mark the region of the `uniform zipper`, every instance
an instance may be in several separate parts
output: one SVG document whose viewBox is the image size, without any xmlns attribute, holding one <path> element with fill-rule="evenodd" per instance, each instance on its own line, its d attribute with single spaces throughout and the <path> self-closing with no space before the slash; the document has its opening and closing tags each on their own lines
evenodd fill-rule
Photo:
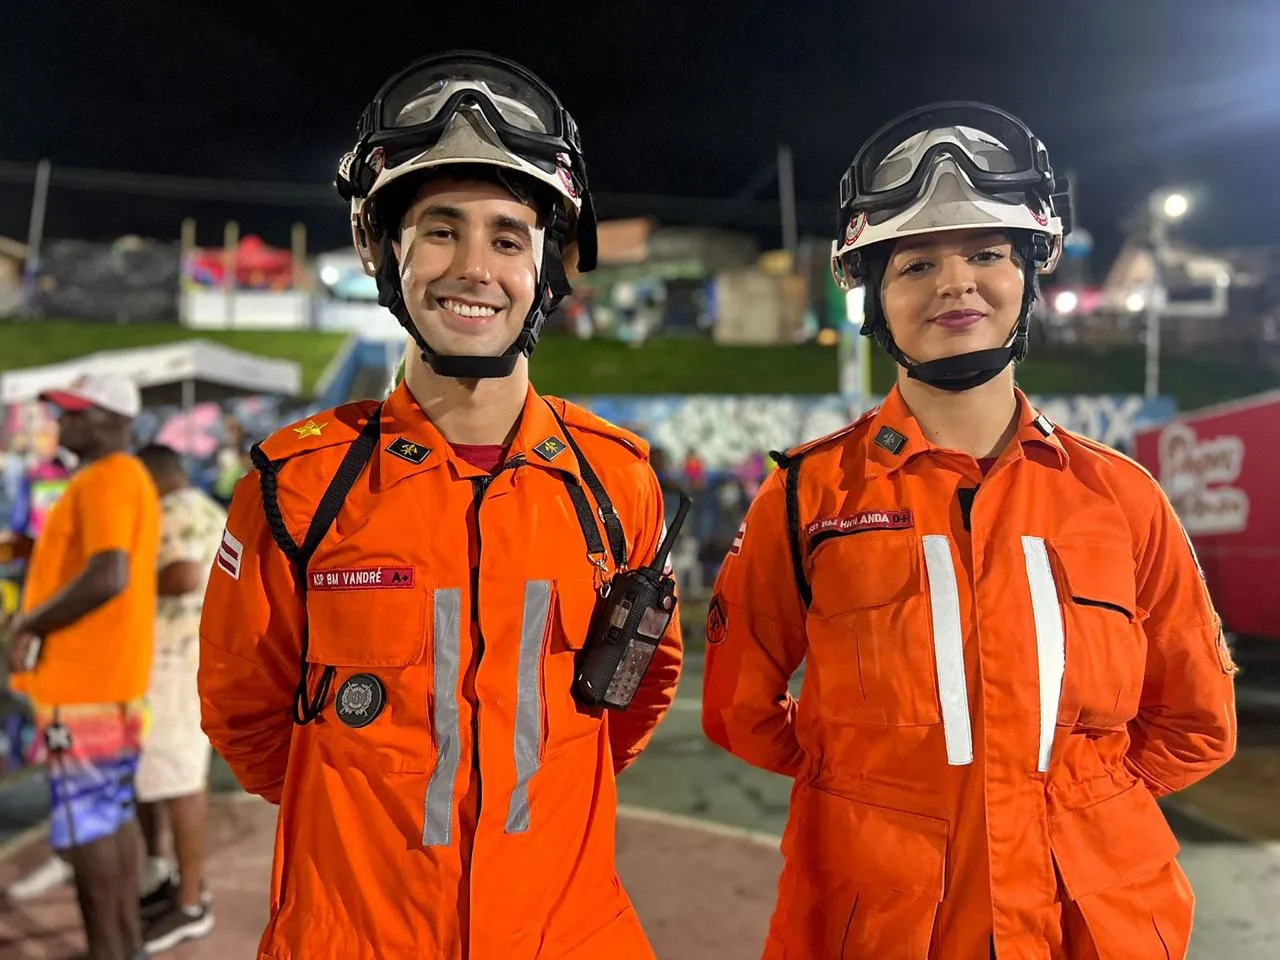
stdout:
<svg viewBox="0 0 1280 960">
<path fill-rule="evenodd" d="M 485 649 L 485 642 L 479 619 L 479 595 L 483 540 L 480 519 L 480 511 L 486 493 L 496 476 L 509 468 L 513 469 L 524 464 L 524 457 L 519 455 L 504 463 L 496 473 L 471 478 L 475 511 L 476 540 L 477 544 L 476 564 L 472 571 L 471 595 L 472 599 L 471 610 L 472 621 L 476 627 L 477 647 L 475 657 L 475 685 L 477 689 L 477 702 L 472 711 L 472 767 L 477 787 L 477 823 L 483 804 L 483 786 L 480 776 L 479 720 L 479 671 Z"/>
</svg>

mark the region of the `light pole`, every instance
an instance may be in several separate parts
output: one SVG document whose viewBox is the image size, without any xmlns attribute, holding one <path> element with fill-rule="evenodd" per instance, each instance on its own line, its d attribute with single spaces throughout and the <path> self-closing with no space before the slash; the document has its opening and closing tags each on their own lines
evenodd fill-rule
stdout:
<svg viewBox="0 0 1280 960">
<path fill-rule="evenodd" d="M 1128 307 L 1136 313 L 1145 308 L 1147 313 L 1144 393 L 1147 398 L 1158 396 L 1161 328 L 1161 319 L 1167 300 L 1165 269 L 1168 259 L 1168 227 L 1186 216 L 1191 208 L 1191 199 L 1188 193 L 1180 190 L 1163 190 L 1154 192 L 1149 196 L 1144 210 L 1140 211 L 1139 222 L 1145 244 L 1150 251 L 1153 263 L 1153 288 L 1149 299 L 1133 293 L 1129 298 Z"/>
</svg>

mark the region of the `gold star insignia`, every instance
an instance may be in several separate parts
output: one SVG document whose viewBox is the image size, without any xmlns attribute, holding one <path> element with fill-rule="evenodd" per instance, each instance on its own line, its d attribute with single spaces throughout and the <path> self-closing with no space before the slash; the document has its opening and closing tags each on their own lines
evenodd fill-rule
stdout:
<svg viewBox="0 0 1280 960">
<path fill-rule="evenodd" d="M 550 436 L 536 446 L 534 449 L 543 459 L 550 461 L 560 454 L 567 446 L 555 436 Z"/>
<path fill-rule="evenodd" d="M 432 450 L 430 448 L 413 442 L 402 437 L 398 437 L 386 448 L 389 453 L 414 464 L 419 464 L 423 463 Z"/>
<path fill-rule="evenodd" d="M 293 428 L 299 438 L 317 437 L 321 435 L 322 431 L 328 423 L 322 423 L 318 424 L 312 419 L 308 419 L 305 424 Z"/>
</svg>

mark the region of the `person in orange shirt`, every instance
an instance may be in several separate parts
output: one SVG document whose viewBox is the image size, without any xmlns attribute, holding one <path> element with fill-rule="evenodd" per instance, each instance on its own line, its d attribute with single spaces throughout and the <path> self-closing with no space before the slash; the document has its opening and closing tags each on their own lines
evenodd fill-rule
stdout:
<svg viewBox="0 0 1280 960">
<path fill-rule="evenodd" d="M 280 805 L 268 923 L 259 947 L 262 960 L 365 960 L 405 957 L 535 960 L 606 955 L 621 960 L 649 960 L 654 956 L 615 869 L 615 775 L 635 760 L 672 701 L 682 659 L 669 572 L 656 607 L 629 603 L 631 579 L 660 560 L 664 526 L 661 494 L 644 441 L 563 400 L 540 396 L 529 383 L 529 359 L 546 317 L 568 290 L 563 263 L 576 252 L 579 271 L 595 266 L 595 224 L 575 124 L 551 91 L 520 66 L 485 54 L 442 54 L 413 64 L 386 83 L 362 118 L 358 144 L 340 165 L 338 185 L 352 204 L 356 247 L 389 307 L 413 339 L 403 380 L 382 404 L 364 400 L 321 413 L 278 432 L 253 450 L 255 471 L 236 487 L 204 605 L 199 679 L 204 728 L 245 789 Z M 605 687 L 593 680 L 592 664 L 611 649 L 627 655 Z M 602 630 L 639 628 L 625 644 L 601 645 Z"/>
<path fill-rule="evenodd" d="M 31 555 L 21 613 L 6 626 L 14 688 L 28 695 L 36 706 L 38 761 L 47 762 L 52 793 L 50 843 L 72 866 L 91 960 L 124 960 L 145 955 L 137 906 L 140 865 L 133 785 L 145 723 L 144 704 L 151 664 L 156 598 L 155 569 L 159 545 L 159 497 L 147 470 L 128 450 L 140 400 L 136 386 L 124 378 L 95 374 L 82 377 L 69 388 L 40 397 L 60 409 L 61 444 L 79 458 L 79 468 L 49 514 Z"/>
<path fill-rule="evenodd" d="M 885 126 L 862 147 L 841 184 L 842 235 L 833 245 L 833 270 L 842 287 L 866 289 L 863 334 L 874 336 L 898 362 L 898 381 L 881 407 L 837 433 L 780 456 L 780 469 L 766 480 L 721 571 L 710 606 L 703 721 L 708 738 L 752 764 L 794 778 L 777 904 L 765 958 L 909 960 L 1183 958 L 1191 930 L 1193 898 L 1157 800 L 1207 776 L 1235 752 L 1234 669 L 1189 541 L 1155 480 L 1126 456 L 1051 424 L 1014 385 L 1014 366 L 1024 358 L 1038 274 L 1055 268 L 1068 216 L 1044 147 L 1016 117 L 982 104 L 948 102 L 913 111 Z M 798 700 L 788 686 L 803 661 L 805 670 Z"/>
</svg>

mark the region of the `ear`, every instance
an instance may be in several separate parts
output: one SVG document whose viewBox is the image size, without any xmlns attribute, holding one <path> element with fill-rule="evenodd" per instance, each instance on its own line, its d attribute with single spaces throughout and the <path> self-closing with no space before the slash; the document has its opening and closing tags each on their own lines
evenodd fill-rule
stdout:
<svg viewBox="0 0 1280 960">
<path fill-rule="evenodd" d="M 582 275 L 577 270 L 579 250 L 578 243 L 575 241 L 566 244 L 562 252 L 562 262 L 568 279 L 572 282 Z"/>
</svg>

